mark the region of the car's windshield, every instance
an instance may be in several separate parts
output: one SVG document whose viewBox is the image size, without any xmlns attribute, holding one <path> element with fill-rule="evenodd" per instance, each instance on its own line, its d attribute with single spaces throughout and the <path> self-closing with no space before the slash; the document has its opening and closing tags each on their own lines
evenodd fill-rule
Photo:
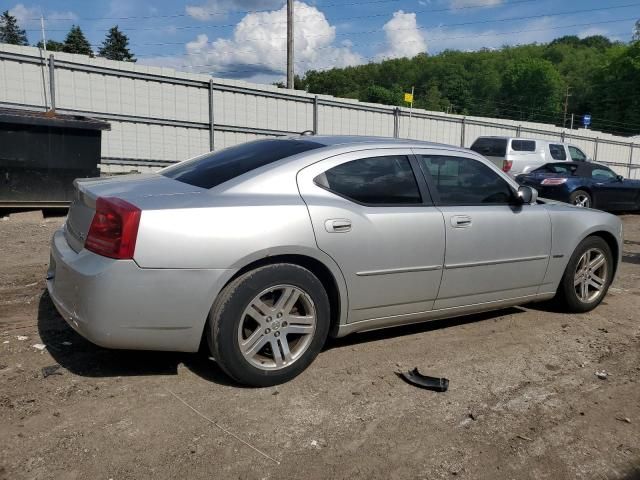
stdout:
<svg viewBox="0 0 640 480">
<path fill-rule="evenodd" d="M 216 152 L 212 152 L 171 166 L 160 171 L 161 175 L 192 185 L 209 189 L 250 171 L 290 156 L 307 151 L 323 147 L 320 143 L 304 140 L 282 139 L 265 139 L 230 147 Z"/>
</svg>

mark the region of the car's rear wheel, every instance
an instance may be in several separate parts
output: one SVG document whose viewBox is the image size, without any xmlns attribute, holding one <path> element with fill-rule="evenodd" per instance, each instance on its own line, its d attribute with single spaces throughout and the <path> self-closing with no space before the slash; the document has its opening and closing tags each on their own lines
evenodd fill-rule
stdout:
<svg viewBox="0 0 640 480">
<path fill-rule="evenodd" d="M 613 258 L 610 247 L 601 237 L 591 236 L 582 241 L 575 250 L 567 266 L 559 288 L 559 298 L 568 311 L 578 313 L 590 311 L 600 303 L 606 294 L 613 277 Z"/>
<path fill-rule="evenodd" d="M 588 208 L 592 207 L 592 199 L 589 193 L 583 190 L 577 190 L 571 193 L 570 200 L 572 204 L 579 207 Z"/>
<path fill-rule="evenodd" d="M 209 319 L 210 330 L 208 338 L 212 354 L 223 370 L 230 376 L 242 384 L 261 387 L 274 385 L 288 381 L 303 371 L 319 353 L 326 339 L 329 329 L 329 300 L 323 285 L 309 270 L 294 264 L 275 264 L 258 268 L 242 275 L 230 283 L 220 294 L 211 311 Z"/>
</svg>

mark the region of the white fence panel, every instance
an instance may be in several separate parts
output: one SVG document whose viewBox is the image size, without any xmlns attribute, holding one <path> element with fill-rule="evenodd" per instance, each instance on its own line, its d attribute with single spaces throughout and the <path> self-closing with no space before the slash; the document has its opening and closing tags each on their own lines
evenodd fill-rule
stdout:
<svg viewBox="0 0 640 480">
<path fill-rule="evenodd" d="M 209 76 L 179 72 L 174 70 L 55 52 L 54 57 L 55 102 L 57 111 L 97 117 L 110 122 L 112 131 L 103 132 L 103 171 L 119 171 L 130 166 L 140 171 L 191 157 L 210 150 L 223 148 L 258 138 L 266 138 L 312 130 L 320 134 L 396 136 L 469 147 L 477 137 L 486 135 L 537 138 L 574 143 L 598 161 L 610 164 L 625 176 L 640 178 L 640 141 L 632 148 L 630 139 L 582 129 L 568 130 L 551 125 L 478 117 L 465 117 L 415 109 L 410 120 L 408 109 L 367 103 L 231 80 L 213 79 Z M 51 106 L 51 89 L 49 83 L 49 61 L 38 48 L 1 44 L 0 49 L 0 107 L 46 110 Z"/>
</svg>

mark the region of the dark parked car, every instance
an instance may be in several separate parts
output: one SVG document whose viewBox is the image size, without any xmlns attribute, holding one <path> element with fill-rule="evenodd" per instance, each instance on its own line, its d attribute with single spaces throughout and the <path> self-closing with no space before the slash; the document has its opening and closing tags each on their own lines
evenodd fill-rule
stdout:
<svg viewBox="0 0 640 480">
<path fill-rule="evenodd" d="M 604 165 L 594 163 L 574 162 L 559 162 L 546 164 L 527 174 L 518 175 L 516 179 L 520 184 L 537 188 L 540 197 L 562 201 L 581 207 L 587 207 L 610 211 L 627 211 L 640 209 L 640 180 L 625 179 Z"/>
</svg>

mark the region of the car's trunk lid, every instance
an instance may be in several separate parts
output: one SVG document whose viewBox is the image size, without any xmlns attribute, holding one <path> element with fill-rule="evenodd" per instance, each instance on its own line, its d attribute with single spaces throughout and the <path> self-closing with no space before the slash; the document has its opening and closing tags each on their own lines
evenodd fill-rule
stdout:
<svg viewBox="0 0 640 480">
<path fill-rule="evenodd" d="M 182 183 L 157 174 L 148 175 L 130 175 L 115 177 L 80 179 L 74 180 L 75 194 L 70 207 L 65 225 L 65 237 L 71 248 L 77 252 L 83 248 L 95 211 L 97 197 L 116 197 L 127 201 L 143 209 L 153 201 L 153 197 L 192 194 L 200 194 L 206 190 Z"/>
</svg>

